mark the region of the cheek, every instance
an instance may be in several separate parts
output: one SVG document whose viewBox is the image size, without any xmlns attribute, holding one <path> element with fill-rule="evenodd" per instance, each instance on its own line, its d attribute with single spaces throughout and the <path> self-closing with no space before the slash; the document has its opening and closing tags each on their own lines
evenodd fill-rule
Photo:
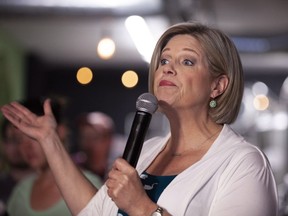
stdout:
<svg viewBox="0 0 288 216">
<path fill-rule="evenodd" d="M 154 74 L 153 80 L 152 83 L 154 91 L 153 93 L 155 94 L 157 91 L 159 82 L 162 77 L 162 73 L 158 70 L 156 70 Z"/>
<path fill-rule="evenodd" d="M 19 150 L 20 152 L 23 156 L 26 155 L 26 154 L 29 150 L 30 149 L 28 145 L 27 147 L 26 144 L 21 143 L 19 146 Z"/>
<path fill-rule="evenodd" d="M 154 78 L 152 82 L 153 82 L 153 84 L 154 90 L 157 86 L 157 84 L 160 77 L 160 73 L 157 69 L 154 74 Z"/>
<path fill-rule="evenodd" d="M 19 150 L 20 150 L 22 154 L 29 154 L 30 152 L 37 153 L 42 152 L 41 146 L 36 142 L 32 140 L 32 141 L 30 140 L 25 142 L 23 141 L 19 146 Z"/>
<path fill-rule="evenodd" d="M 196 86 L 194 85 L 197 85 L 197 81 L 189 76 L 178 76 L 178 86 L 180 90 L 180 91 L 183 95 L 183 93 L 190 95 L 193 90 L 194 92 L 194 90 Z"/>
<path fill-rule="evenodd" d="M 4 150 L 2 151 L 4 151 L 6 156 L 10 159 L 10 158 L 14 159 L 13 158 L 19 157 L 20 151 L 19 152 L 19 147 L 15 145 L 9 144 L 6 146 L 5 146 Z"/>
</svg>

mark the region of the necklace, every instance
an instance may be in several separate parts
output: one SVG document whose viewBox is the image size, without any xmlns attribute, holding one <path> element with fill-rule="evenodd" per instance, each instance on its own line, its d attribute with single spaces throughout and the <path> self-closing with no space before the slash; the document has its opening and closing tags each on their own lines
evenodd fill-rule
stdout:
<svg viewBox="0 0 288 216">
<path fill-rule="evenodd" d="M 172 156 L 175 157 L 179 157 L 183 155 L 183 154 L 191 151 L 195 149 L 196 148 L 193 147 L 189 148 L 183 151 L 178 153 L 179 152 L 172 153 Z M 216 136 L 216 133 L 217 135 L 219 131 L 217 131 L 217 132 L 213 134 L 197 146 L 200 147 L 204 144 L 210 140 L 215 136 Z"/>
</svg>

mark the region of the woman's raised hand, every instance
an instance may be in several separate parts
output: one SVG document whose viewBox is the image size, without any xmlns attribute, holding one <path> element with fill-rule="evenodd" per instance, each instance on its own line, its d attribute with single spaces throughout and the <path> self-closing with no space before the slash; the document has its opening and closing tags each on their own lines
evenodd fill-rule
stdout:
<svg viewBox="0 0 288 216">
<path fill-rule="evenodd" d="M 55 132 L 57 124 L 52 112 L 50 101 L 50 99 L 46 99 L 44 102 L 44 115 L 40 116 L 36 115 L 29 110 L 18 102 L 12 102 L 8 104 L 1 107 L 1 110 L 4 116 L 16 127 L 24 133 L 32 138 L 37 140 L 39 142 L 44 141 L 51 133 Z"/>
</svg>

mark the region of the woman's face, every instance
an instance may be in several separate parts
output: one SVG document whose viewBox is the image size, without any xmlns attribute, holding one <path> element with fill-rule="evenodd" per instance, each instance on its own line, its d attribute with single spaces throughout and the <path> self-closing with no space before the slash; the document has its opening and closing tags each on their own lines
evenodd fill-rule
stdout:
<svg viewBox="0 0 288 216">
<path fill-rule="evenodd" d="M 35 140 L 27 136 L 20 131 L 18 129 L 18 136 L 17 134 L 18 140 L 19 148 L 24 160 L 30 165 L 30 167 L 36 170 L 46 169 L 48 166 L 44 153 L 39 143 Z"/>
<path fill-rule="evenodd" d="M 5 134 L 6 132 L 6 138 L 7 139 L 3 140 L 3 150 L 6 158 L 11 166 L 20 168 L 23 167 L 27 167 L 26 161 L 25 163 L 19 148 L 17 134 L 18 136 L 18 129 L 13 126 L 10 124 L 9 124 L 6 129 Z"/>
<path fill-rule="evenodd" d="M 155 73 L 154 84 L 154 92 L 159 101 L 159 105 L 163 108 L 164 104 L 177 108 L 177 110 L 182 109 L 199 109 L 204 110 L 208 109 L 207 106 L 211 93 L 212 83 L 205 57 L 204 52 L 198 41 L 190 35 L 176 35 L 169 41 L 162 51 L 158 68 Z"/>
</svg>

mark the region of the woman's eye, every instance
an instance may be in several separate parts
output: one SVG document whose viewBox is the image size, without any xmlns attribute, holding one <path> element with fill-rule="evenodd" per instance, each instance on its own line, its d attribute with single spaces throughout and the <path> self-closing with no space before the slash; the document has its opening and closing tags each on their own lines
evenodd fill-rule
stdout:
<svg viewBox="0 0 288 216">
<path fill-rule="evenodd" d="M 161 59 L 160 62 L 161 66 L 162 65 L 168 64 L 168 60 L 166 59 Z"/>
<path fill-rule="evenodd" d="M 184 61 L 184 65 L 186 65 L 191 66 L 195 64 L 190 60 L 186 59 L 185 59 Z"/>
</svg>

